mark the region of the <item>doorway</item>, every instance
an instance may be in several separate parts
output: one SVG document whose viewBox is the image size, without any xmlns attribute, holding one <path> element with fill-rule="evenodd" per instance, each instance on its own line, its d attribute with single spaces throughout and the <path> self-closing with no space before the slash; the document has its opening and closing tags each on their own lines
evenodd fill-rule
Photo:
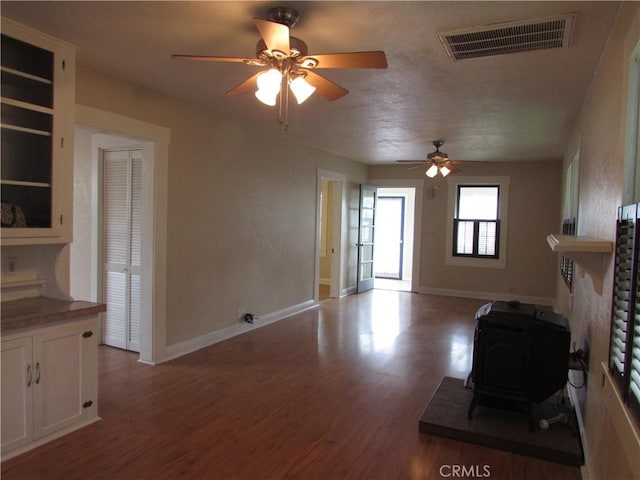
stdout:
<svg viewBox="0 0 640 480">
<path fill-rule="evenodd" d="M 386 187 L 378 186 L 376 220 L 374 260 L 375 273 L 374 288 L 399 291 L 414 291 L 414 267 L 415 263 L 414 253 L 416 249 L 415 237 L 416 227 L 416 187 Z"/>
<path fill-rule="evenodd" d="M 346 183 L 346 175 L 319 169 L 318 173 L 317 218 L 317 235 L 315 289 L 315 300 L 320 301 L 329 298 L 339 298 L 342 294 L 342 261 L 343 227 L 342 229 L 344 191 Z"/>
<path fill-rule="evenodd" d="M 139 234 L 140 248 L 140 270 L 139 315 L 139 362 L 154 364 L 163 360 L 166 353 L 166 202 L 168 159 L 168 148 L 170 141 L 170 129 L 82 105 L 76 105 L 76 122 L 74 149 L 74 240 L 70 248 L 70 281 L 72 297 L 98 302 L 102 302 L 102 239 L 100 231 L 101 208 L 100 150 L 141 150 L 145 160 L 140 176 L 143 194 L 140 213 L 142 220 Z"/>
</svg>

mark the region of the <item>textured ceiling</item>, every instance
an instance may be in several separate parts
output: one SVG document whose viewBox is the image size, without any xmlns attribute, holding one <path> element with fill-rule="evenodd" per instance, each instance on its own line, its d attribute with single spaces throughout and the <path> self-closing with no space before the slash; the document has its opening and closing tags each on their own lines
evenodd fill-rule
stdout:
<svg viewBox="0 0 640 480">
<path fill-rule="evenodd" d="M 505 2 L 383 2 L 315 2 L 206 2 L 86 2 L 21 2 L 3 1 L 1 15 L 77 45 L 79 63 L 211 109 L 248 126 L 367 163 L 391 163 L 397 160 L 421 160 L 432 150 L 431 140 L 443 138 L 449 158 L 488 161 L 555 160 L 561 157 L 618 10 L 619 2 Z M 374 50 L 385 50 L 389 66 L 387 70 L 322 70 L 324 76 L 348 89 L 351 94 L 331 103 L 315 95 L 303 105 L 291 105 L 287 133 L 277 123 L 277 111 L 258 102 L 252 94 L 228 98 L 224 93 L 258 71 L 244 64 L 180 62 L 170 59 L 172 53 L 252 57 L 259 37 L 252 17 L 263 17 L 272 6 L 293 6 L 302 17 L 291 33 L 307 42 L 310 54 Z M 577 13 L 571 47 L 451 62 L 440 42 L 437 33 L 503 22 L 533 19 L 568 13 Z"/>
</svg>

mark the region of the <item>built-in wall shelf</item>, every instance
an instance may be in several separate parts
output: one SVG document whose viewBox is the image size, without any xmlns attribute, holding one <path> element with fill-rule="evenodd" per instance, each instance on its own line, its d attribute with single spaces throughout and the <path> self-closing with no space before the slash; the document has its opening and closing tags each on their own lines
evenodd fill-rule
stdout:
<svg viewBox="0 0 640 480">
<path fill-rule="evenodd" d="M 547 242 L 553 252 L 562 253 L 613 253 L 614 245 L 613 241 L 604 240 L 591 237 L 574 235 L 551 234 L 547 236 Z"/>
<path fill-rule="evenodd" d="M 551 234 L 547 236 L 547 242 L 553 252 L 559 253 L 561 257 L 561 264 L 567 268 L 572 281 L 574 276 L 573 269 L 573 261 L 580 265 L 582 271 L 588 274 L 591 278 L 594 289 L 598 294 L 602 294 L 604 273 L 606 269 L 608 254 L 612 254 L 614 250 L 614 242 L 607 240 L 584 236 L 567 234 Z"/>
</svg>

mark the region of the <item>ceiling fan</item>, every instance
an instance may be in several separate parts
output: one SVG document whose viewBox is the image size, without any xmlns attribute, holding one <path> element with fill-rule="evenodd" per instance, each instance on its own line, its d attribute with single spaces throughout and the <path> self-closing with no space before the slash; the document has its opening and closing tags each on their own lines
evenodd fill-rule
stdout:
<svg viewBox="0 0 640 480">
<path fill-rule="evenodd" d="M 433 178 L 437 176 L 438 172 L 444 177 L 455 170 L 454 163 L 461 163 L 461 161 L 453 160 L 449 159 L 448 154 L 439 150 L 444 144 L 444 140 L 435 140 L 432 142 L 435 149 L 435 151 L 428 154 L 425 160 L 416 161 L 414 160 L 397 160 L 398 163 L 407 163 L 423 165 L 428 167 L 425 173 L 428 177 Z"/>
<path fill-rule="evenodd" d="M 329 101 L 334 101 L 348 94 L 348 90 L 315 72 L 316 69 L 369 68 L 388 68 L 384 51 L 374 51 L 339 53 L 319 54 L 309 55 L 306 43 L 300 39 L 290 35 L 290 29 L 298 22 L 299 14 L 295 9 L 287 7 L 276 7 L 268 10 L 266 19 L 253 18 L 261 38 L 256 44 L 256 58 L 191 55 L 175 54 L 171 57 L 177 60 L 213 62 L 231 62 L 266 68 L 229 90 L 225 95 L 239 95 L 254 91 L 257 98 L 262 102 L 270 106 L 276 106 L 280 93 L 280 122 L 287 126 L 286 115 L 288 110 L 289 92 L 291 91 L 299 104 L 303 102 L 315 92 Z M 282 116 L 283 104 L 285 109 L 284 122 Z"/>
</svg>

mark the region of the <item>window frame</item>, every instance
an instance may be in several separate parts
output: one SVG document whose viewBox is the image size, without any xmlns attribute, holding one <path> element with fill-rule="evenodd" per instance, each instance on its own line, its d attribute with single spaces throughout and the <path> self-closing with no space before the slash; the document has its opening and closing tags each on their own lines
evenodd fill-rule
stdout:
<svg viewBox="0 0 640 480">
<path fill-rule="evenodd" d="M 445 265 L 453 266 L 505 269 L 507 255 L 508 205 L 510 176 L 462 176 L 454 175 L 447 177 L 448 198 L 447 227 L 446 240 Z M 499 190 L 498 208 L 497 257 L 484 256 L 454 255 L 455 230 L 454 225 L 457 214 L 458 186 L 476 187 L 481 186 L 497 186 Z"/>
<path fill-rule="evenodd" d="M 454 219 L 452 250 L 452 255 L 456 257 L 478 258 L 495 259 L 499 258 L 500 246 L 500 185 L 475 185 L 457 184 L 456 203 Z M 496 219 L 484 219 L 460 218 L 460 197 L 464 188 L 478 188 L 497 189 Z M 496 228 L 495 245 L 495 254 L 491 255 L 479 254 L 480 232 L 480 223 L 494 223 Z M 461 253 L 457 251 L 459 226 L 460 222 L 473 222 L 472 253 Z"/>
</svg>

